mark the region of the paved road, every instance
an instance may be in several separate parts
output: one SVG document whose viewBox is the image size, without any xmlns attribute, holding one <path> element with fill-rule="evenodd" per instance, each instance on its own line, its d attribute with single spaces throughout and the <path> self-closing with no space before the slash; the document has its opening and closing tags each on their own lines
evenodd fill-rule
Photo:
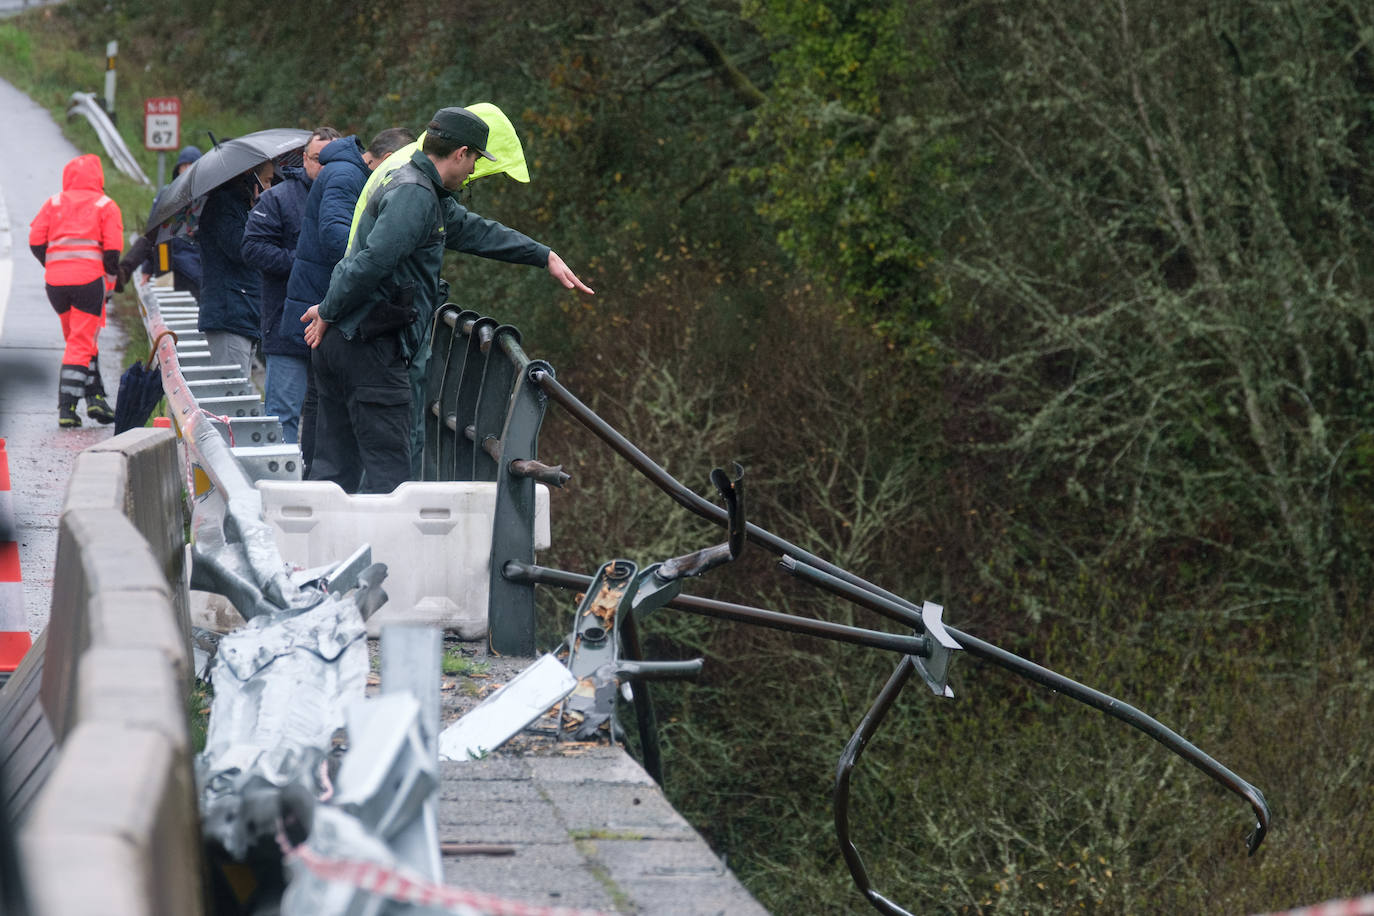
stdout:
<svg viewBox="0 0 1374 916">
<path fill-rule="evenodd" d="M 111 428 L 90 424 L 78 430 L 60 430 L 56 423 L 57 384 L 63 341 L 59 324 L 45 297 L 42 267 L 28 252 L 28 225 L 46 197 L 60 190 L 62 166 L 80 152 L 67 141 L 49 114 L 4 80 L 0 83 L 0 213 L 0 437 L 6 440 L 29 630 L 36 635 L 47 625 L 60 512 L 72 461 L 82 449 L 111 436 Z M 102 373 L 108 392 L 116 393 L 124 339 L 113 325 L 100 334 Z"/>
</svg>

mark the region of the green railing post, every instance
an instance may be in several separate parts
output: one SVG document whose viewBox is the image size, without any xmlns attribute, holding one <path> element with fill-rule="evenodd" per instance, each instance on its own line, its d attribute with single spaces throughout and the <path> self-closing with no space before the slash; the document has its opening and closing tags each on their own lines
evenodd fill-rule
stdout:
<svg viewBox="0 0 1374 916">
<path fill-rule="evenodd" d="M 500 335 L 500 342 L 509 347 L 511 359 L 502 361 L 517 369 L 514 387 L 510 394 L 499 441 L 496 497 L 493 526 L 489 589 L 489 642 L 492 650 L 507 655 L 532 656 L 535 651 L 535 601 L 533 584 L 513 582 L 503 575 L 505 564 L 511 561 L 533 564 L 536 485 L 534 479 L 512 472 L 512 461 L 537 459 L 537 437 L 547 405 L 547 398 L 528 376 L 536 369 L 553 375 L 552 366 L 542 361 L 528 361 L 512 335 Z"/>
<path fill-rule="evenodd" d="M 499 322 L 486 316 L 475 319 L 467 333 L 467 339 L 454 407 L 456 434 L 452 464 L 446 476 L 441 473 L 441 479 L 454 480 L 474 480 L 474 454 L 480 444 L 468 436 L 467 430 L 476 414 L 490 339 Z"/>
<path fill-rule="evenodd" d="M 453 413 L 457 392 L 457 379 L 461 374 L 466 340 L 462 332 L 462 320 L 465 315 L 476 317 L 476 313 L 466 312 L 453 303 L 445 303 L 436 312 L 432 328 L 430 360 L 426 370 L 425 399 L 423 418 L 425 434 L 422 458 L 421 479 L 431 481 L 445 479 L 442 470 L 444 466 L 443 456 L 453 454 L 455 432 L 447 422 Z M 455 361 L 453 357 L 455 349 L 459 358 Z M 455 383 L 448 384 L 451 376 Z"/>
</svg>

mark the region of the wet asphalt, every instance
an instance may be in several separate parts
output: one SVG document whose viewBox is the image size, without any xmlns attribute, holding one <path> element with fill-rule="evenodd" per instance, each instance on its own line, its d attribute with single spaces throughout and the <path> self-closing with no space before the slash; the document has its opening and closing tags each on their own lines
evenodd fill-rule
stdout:
<svg viewBox="0 0 1374 916">
<path fill-rule="evenodd" d="M 6 441 L 14 512 L 29 631 L 36 635 L 48 623 L 61 508 L 75 455 L 112 435 L 112 429 L 89 420 L 77 431 L 57 427 L 57 387 L 63 340 L 58 319 L 48 303 L 44 289 L 42 267 L 27 249 L 29 224 L 46 197 L 60 190 L 62 167 L 80 152 L 63 137 L 60 127 L 46 110 L 0 79 L 0 224 L 0 437 Z M 111 324 L 100 334 L 101 373 L 112 403 L 117 389 L 124 345 L 121 332 Z"/>
</svg>

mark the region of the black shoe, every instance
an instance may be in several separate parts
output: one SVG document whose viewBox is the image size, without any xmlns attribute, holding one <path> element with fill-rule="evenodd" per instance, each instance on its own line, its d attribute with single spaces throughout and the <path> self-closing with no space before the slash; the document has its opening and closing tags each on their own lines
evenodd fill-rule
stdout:
<svg viewBox="0 0 1374 916">
<path fill-rule="evenodd" d="M 77 428 L 82 426 L 82 420 L 76 411 L 76 407 L 75 403 L 59 405 L 59 414 L 58 425 L 63 428 Z"/>
<path fill-rule="evenodd" d="M 87 394 L 86 399 L 87 404 L 86 415 L 102 424 L 110 424 L 115 422 L 115 413 L 106 400 L 104 394 Z"/>
</svg>

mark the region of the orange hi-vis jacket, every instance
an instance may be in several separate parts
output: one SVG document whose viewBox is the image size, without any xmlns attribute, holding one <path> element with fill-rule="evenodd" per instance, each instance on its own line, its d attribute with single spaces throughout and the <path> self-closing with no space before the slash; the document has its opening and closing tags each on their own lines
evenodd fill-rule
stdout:
<svg viewBox="0 0 1374 916">
<path fill-rule="evenodd" d="M 104 253 L 111 250 L 117 258 L 123 246 L 123 230 L 122 215 L 117 204 L 104 194 L 102 165 L 98 155 L 86 154 L 71 160 L 63 170 L 63 190 L 45 201 L 30 226 L 29 246 L 45 246 L 45 282 L 53 286 L 70 286 L 83 285 L 105 276 Z"/>
</svg>

